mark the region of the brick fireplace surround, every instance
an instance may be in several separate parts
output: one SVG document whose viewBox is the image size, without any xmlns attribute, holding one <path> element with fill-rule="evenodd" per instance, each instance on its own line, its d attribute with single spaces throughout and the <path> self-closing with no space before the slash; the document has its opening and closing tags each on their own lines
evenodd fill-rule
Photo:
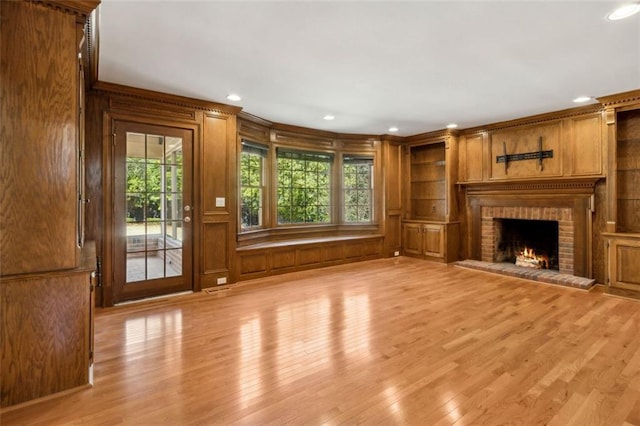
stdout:
<svg viewBox="0 0 640 426">
<path fill-rule="evenodd" d="M 495 262 L 495 235 L 496 221 L 493 219 L 517 219 L 558 221 L 558 235 L 559 273 L 565 274 L 574 275 L 574 233 L 573 212 L 573 208 L 545 207 L 538 207 L 518 206 L 514 207 L 492 206 L 483 206 L 481 209 L 481 260 L 487 262 Z"/>
<path fill-rule="evenodd" d="M 467 223 L 469 228 L 467 246 L 468 259 L 485 262 L 494 262 L 495 234 L 495 219 L 518 219 L 558 221 L 559 273 L 592 279 L 592 231 L 594 208 L 594 190 L 597 179 L 582 179 L 580 180 L 568 180 L 507 183 L 484 183 L 465 185 Z"/>
</svg>

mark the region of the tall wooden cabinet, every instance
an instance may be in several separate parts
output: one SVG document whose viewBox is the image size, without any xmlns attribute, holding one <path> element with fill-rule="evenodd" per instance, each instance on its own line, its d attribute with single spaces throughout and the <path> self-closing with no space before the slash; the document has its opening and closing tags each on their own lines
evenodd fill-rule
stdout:
<svg viewBox="0 0 640 426">
<path fill-rule="evenodd" d="M 409 138 L 404 149 L 403 171 L 405 175 L 405 210 L 402 228 L 402 240 L 403 254 L 437 261 L 448 262 L 458 260 L 459 244 L 459 224 L 457 220 L 458 211 L 454 186 L 457 167 L 457 136 L 453 130 L 419 135 Z"/>
<path fill-rule="evenodd" d="M 607 230 L 604 234 L 605 242 L 606 276 L 608 291 L 621 292 L 631 291 L 640 294 L 640 94 L 639 90 L 601 99 L 606 109 L 609 145 L 609 169 L 607 183 L 608 199 Z"/>
<path fill-rule="evenodd" d="M 93 245 L 82 247 L 81 208 L 83 203 L 81 153 L 82 88 L 79 55 L 85 19 L 99 2 L 48 1 L 44 2 L 4 1 L 0 3 L 1 58 L 0 78 L 2 82 L 0 164 L 0 286 L 1 407 L 5 407 L 89 383 L 92 339 L 90 274 L 95 264 Z"/>
</svg>

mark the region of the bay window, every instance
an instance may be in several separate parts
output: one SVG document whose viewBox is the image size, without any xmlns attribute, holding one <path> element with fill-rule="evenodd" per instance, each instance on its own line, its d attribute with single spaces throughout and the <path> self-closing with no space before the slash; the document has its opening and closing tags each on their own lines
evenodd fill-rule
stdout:
<svg viewBox="0 0 640 426">
<path fill-rule="evenodd" d="M 376 172 L 375 174 L 376 155 L 374 151 L 349 152 L 346 148 L 314 150 L 311 146 L 279 145 L 274 146 L 242 140 L 239 158 L 239 209 L 240 233 L 247 233 L 246 239 L 258 238 L 263 239 L 273 233 L 280 236 L 288 234 L 309 233 L 302 228 L 312 226 L 317 229 L 309 232 L 341 232 L 351 228 L 356 232 L 363 232 L 376 226 L 376 215 L 379 209 L 375 193 Z"/>
</svg>

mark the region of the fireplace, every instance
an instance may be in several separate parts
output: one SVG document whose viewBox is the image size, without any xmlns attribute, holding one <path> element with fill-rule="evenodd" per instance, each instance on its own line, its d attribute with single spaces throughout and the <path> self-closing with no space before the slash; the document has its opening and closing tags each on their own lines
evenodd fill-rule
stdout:
<svg viewBox="0 0 640 426">
<path fill-rule="evenodd" d="M 565 181 L 498 183 L 482 183 L 465 185 L 467 205 L 467 219 L 469 234 L 467 259 L 490 263 L 502 264 L 511 263 L 515 269 L 515 258 L 523 248 L 519 247 L 521 243 L 534 246 L 526 248 L 542 251 L 545 256 L 549 257 L 547 267 L 564 275 L 592 278 L 592 224 L 594 208 L 594 193 L 595 179 L 576 180 Z M 504 235 L 512 232 L 512 226 L 525 229 L 510 236 L 504 242 Z M 535 229 L 533 238 L 527 233 L 529 228 Z"/>
<path fill-rule="evenodd" d="M 500 263 L 510 263 L 522 267 L 541 269 L 559 270 L 558 237 L 558 221 L 544 220 L 538 220 L 494 218 L 494 234 L 495 238 L 494 253 L 494 261 Z"/>
<path fill-rule="evenodd" d="M 530 207 L 521 201 L 521 205 L 516 207 L 490 206 L 482 206 L 482 220 L 481 224 L 482 236 L 482 253 L 481 260 L 488 262 L 504 262 L 495 256 L 500 250 L 496 249 L 497 233 L 502 231 L 503 223 L 520 224 L 524 222 L 531 227 L 535 227 L 540 233 L 551 233 L 548 229 L 552 227 L 549 222 L 557 223 L 557 252 L 552 253 L 554 268 L 564 274 L 574 275 L 574 232 L 573 209 L 569 208 L 547 207 Z M 521 240 L 525 238 L 533 245 L 533 236 L 515 237 Z M 533 222 L 540 222 L 542 223 L 533 225 Z M 528 234 L 524 228 L 521 232 Z M 548 252 L 548 248 L 540 248 Z M 547 235 L 542 239 L 547 240 Z M 514 225 L 508 225 L 511 229 Z M 515 220 L 513 223 L 508 220 Z"/>
</svg>

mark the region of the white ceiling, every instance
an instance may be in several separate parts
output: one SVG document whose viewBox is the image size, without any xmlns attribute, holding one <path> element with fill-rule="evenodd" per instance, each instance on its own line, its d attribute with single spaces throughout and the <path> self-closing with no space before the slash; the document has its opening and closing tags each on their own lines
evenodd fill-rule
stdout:
<svg viewBox="0 0 640 426">
<path fill-rule="evenodd" d="M 100 8 L 100 41 L 99 80 L 239 106 L 249 113 L 271 121 L 345 133 L 386 134 L 390 126 L 400 127 L 399 135 L 410 135 L 444 128 L 451 121 L 464 128 L 573 107 L 572 99 L 580 95 L 599 97 L 640 88 L 640 14 L 617 22 L 605 20 L 606 14 L 622 3 L 615 1 L 189 1 L 129 1 L 104 0 Z M 228 93 L 240 93 L 242 101 L 235 103 L 225 100 Z M 337 117 L 332 121 L 322 120 L 327 113 Z"/>
</svg>

